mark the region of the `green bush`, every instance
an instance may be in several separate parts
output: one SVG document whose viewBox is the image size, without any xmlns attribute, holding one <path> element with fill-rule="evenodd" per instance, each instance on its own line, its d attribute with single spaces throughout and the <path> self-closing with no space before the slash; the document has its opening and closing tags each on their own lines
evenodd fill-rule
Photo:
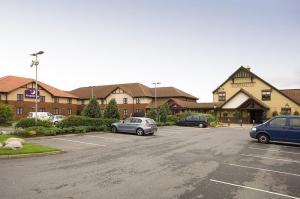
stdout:
<svg viewBox="0 0 300 199">
<path fill-rule="evenodd" d="M 101 116 L 101 110 L 98 102 L 96 98 L 94 97 L 90 99 L 89 103 L 84 109 L 82 112 L 82 115 L 85 116 L 93 118 L 100 118 Z"/>
<path fill-rule="evenodd" d="M 294 115 L 298 115 L 297 116 L 300 114 L 298 113 L 300 112 L 296 111 L 295 110 Z"/>
<path fill-rule="evenodd" d="M 69 116 L 62 120 L 57 126 L 57 127 L 61 128 L 65 128 L 79 126 L 97 126 L 95 127 L 105 126 L 109 127 L 112 123 L 119 121 L 115 119 L 97 118 L 91 118 L 83 116 Z"/>
<path fill-rule="evenodd" d="M 110 100 L 107 106 L 104 111 L 104 116 L 105 118 L 120 119 L 119 111 L 118 108 L 117 103 L 115 99 L 111 99 L 113 100 Z"/>
<path fill-rule="evenodd" d="M 6 125 L 10 123 L 14 118 L 14 113 L 12 107 L 9 105 L 0 103 L 0 125 Z"/>
<path fill-rule="evenodd" d="M 278 116 L 278 112 L 277 111 L 273 111 L 272 115 L 273 117 Z"/>
<path fill-rule="evenodd" d="M 148 110 L 146 114 L 146 117 L 150 118 L 156 121 L 157 121 L 157 115 L 158 115 L 155 109 L 151 108 L 153 109 Z"/>
<path fill-rule="evenodd" d="M 35 119 L 33 118 L 26 118 L 22 119 L 18 122 L 17 123 L 15 127 L 18 128 L 25 128 L 37 126 L 50 127 L 54 126 L 53 125 L 50 121 L 42 120 L 37 120 L 37 123 L 35 123 Z"/>
<path fill-rule="evenodd" d="M 171 122 L 175 123 L 181 118 L 179 116 L 175 115 L 168 115 L 167 118 L 167 122 Z"/>
</svg>

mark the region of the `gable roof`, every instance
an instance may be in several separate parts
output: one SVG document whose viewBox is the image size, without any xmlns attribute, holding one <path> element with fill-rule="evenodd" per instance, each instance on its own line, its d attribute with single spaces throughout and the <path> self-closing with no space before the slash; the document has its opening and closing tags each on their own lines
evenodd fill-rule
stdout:
<svg viewBox="0 0 300 199">
<path fill-rule="evenodd" d="M 129 83 L 127 84 L 119 84 L 111 85 L 95 86 L 93 87 L 94 91 L 94 95 L 98 98 L 102 99 L 105 98 L 115 90 L 119 88 L 125 91 L 125 92 L 133 97 L 152 97 L 152 95 L 150 91 L 150 88 L 142 84 L 138 83 Z M 92 88 L 90 87 L 80 87 L 82 88 L 78 88 L 71 91 L 69 92 L 83 99 L 89 99 L 91 96 Z"/>
<path fill-rule="evenodd" d="M 198 98 L 187 93 L 181 90 L 174 87 L 157 87 L 156 90 L 156 95 L 158 98 L 163 97 L 171 97 L 169 98 L 176 97 L 181 97 L 193 99 L 198 100 Z M 153 97 L 155 96 L 155 88 L 151 88 L 151 92 Z"/>
<path fill-rule="evenodd" d="M 265 109 L 269 109 L 269 107 L 264 103 L 259 100 L 255 97 L 245 90 L 243 89 L 241 89 L 237 92 L 230 98 L 224 103 L 221 105 L 221 109 L 222 108 L 238 95 L 238 94 L 243 93 L 250 98 L 246 99 L 247 100 L 243 102 L 236 108 L 238 108 L 242 105 L 247 101 L 250 99 L 251 99 L 257 103 L 258 104 Z"/>
<path fill-rule="evenodd" d="M 267 85 L 281 94 L 290 100 L 294 102 L 299 105 L 300 105 L 300 102 L 298 100 L 294 100 L 297 98 L 290 96 L 295 96 L 292 94 L 288 95 L 288 91 L 284 92 L 283 92 L 264 80 L 252 72 L 248 69 L 242 66 L 239 68 L 231 75 L 220 85 L 213 91 L 213 93 L 217 92 L 219 88 L 221 88 L 226 82 L 230 80 L 241 70 L 246 72 L 250 74 L 251 77 L 258 79 Z M 293 89 L 296 90 L 300 90 L 298 89 Z"/>
<path fill-rule="evenodd" d="M 21 77 L 13 76 L 7 76 L 0 78 L 0 92 L 7 93 L 11 92 L 21 87 L 31 83 L 35 83 L 35 80 L 33 79 Z M 77 97 L 67 92 L 63 91 L 51 86 L 41 82 L 38 82 L 38 85 L 47 91 L 52 95 L 57 97 L 76 98 L 78 98 Z"/>
<path fill-rule="evenodd" d="M 151 97 L 151 98 L 155 97 L 155 88 L 150 88 L 142 84 L 138 83 L 129 83 L 125 84 L 119 84 L 111 85 L 95 86 L 93 87 L 94 91 L 93 91 L 96 98 L 104 99 L 105 98 L 115 90 L 119 88 L 123 90 L 128 94 L 133 97 Z M 156 88 L 157 98 L 168 97 L 183 97 L 197 100 L 198 98 L 195 97 L 179 89 L 172 87 L 160 87 Z M 83 99 L 89 99 L 91 96 L 92 88 L 90 87 L 82 87 L 71 91 L 69 92 Z"/>
</svg>

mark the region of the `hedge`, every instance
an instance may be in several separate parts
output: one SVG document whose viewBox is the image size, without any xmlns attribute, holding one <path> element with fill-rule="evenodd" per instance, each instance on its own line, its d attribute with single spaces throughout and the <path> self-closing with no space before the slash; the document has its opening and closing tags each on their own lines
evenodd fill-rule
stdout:
<svg viewBox="0 0 300 199">
<path fill-rule="evenodd" d="M 96 118 L 91 118 L 84 116 L 69 116 L 61 121 L 57 126 L 57 127 L 61 128 L 65 128 L 79 126 L 94 126 L 98 127 L 103 126 L 109 127 L 112 123 L 119 121 L 115 119 Z"/>
<path fill-rule="evenodd" d="M 44 120 L 37 120 L 37 123 L 35 123 L 35 118 L 23 118 L 25 119 L 21 119 L 15 126 L 17 128 L 25 128 L 37 126 L 50 127 L 54 126 L 53 125 L 50 121 Z"/>
</svg>

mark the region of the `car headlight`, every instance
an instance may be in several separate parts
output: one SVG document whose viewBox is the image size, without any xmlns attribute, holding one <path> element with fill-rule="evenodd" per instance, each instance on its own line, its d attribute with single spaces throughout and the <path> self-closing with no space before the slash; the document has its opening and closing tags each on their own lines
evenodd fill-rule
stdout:
<svg viewBox="0 0 300 199">
<path fill-rule="evenodd" d="M 256 132 L 256 128 L 254 126 L 251 130 L 251 131 Z"/>
</svg>

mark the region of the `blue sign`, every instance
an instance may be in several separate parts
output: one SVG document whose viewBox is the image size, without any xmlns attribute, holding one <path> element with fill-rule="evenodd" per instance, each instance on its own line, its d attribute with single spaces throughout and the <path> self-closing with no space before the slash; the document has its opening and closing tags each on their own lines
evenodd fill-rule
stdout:
<svg viewBox="0 0 300 199">
<path fill-rule="evenodd" d="M 35 99 L 36 97 L 36 89 L 26 89 L 25 92 L 25 98 L 30 98 Z M 37 93 L 37 97 L 39 98 L 40 94 L 39 90 Z"/>
</svg>

